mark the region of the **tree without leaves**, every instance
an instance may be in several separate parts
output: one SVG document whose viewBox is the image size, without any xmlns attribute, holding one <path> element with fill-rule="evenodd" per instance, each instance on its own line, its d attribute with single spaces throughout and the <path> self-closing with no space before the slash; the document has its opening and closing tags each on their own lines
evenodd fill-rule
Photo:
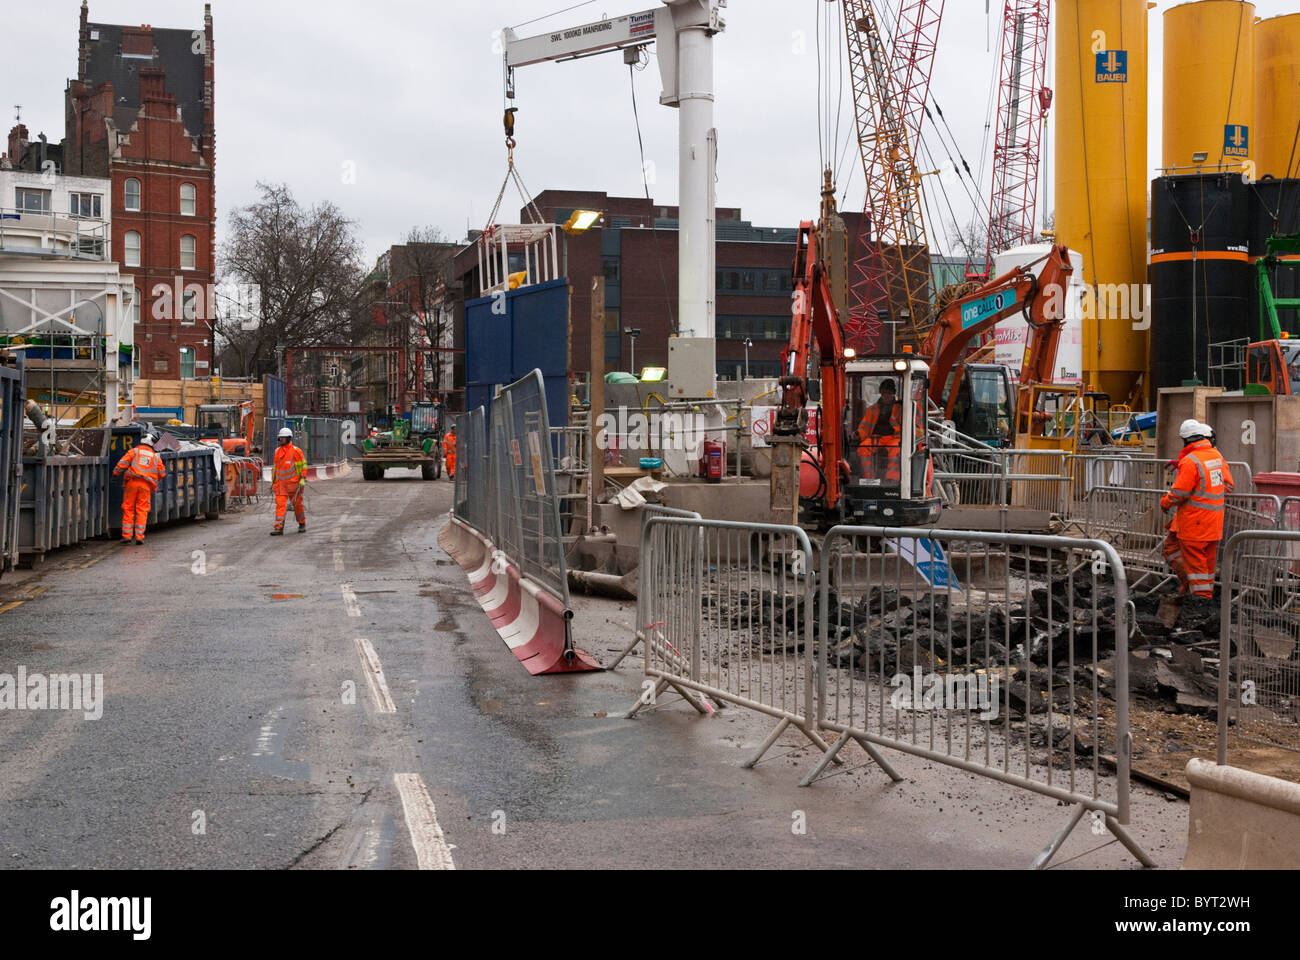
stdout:
<svg viewBox="0 0 1300 960">
<path fill-rule="evenodd" d="M 413 312 L 401 318 L 399 337 L 414 350 L 422 350 L 426 356 L 425 368 L 430 372 L 432 396 L 439 397 L 451 385 L 443 383 L 443 357 L 439 350 L 449 326 L 442 309 L 452 278 L 452 261 L 461 246 L 448 241 L 440 229 L 433 227 L 413 227 L 407 234 L 401 247 L 394 248 L 391 268 L 389 298 L 410 304 Z M 418 396 L 422 385 L 415 382 L 417 365 L 409 362 L 406 374 L 408 391 Z M 421 346 L 427 340 L 428 347 Z"/>
<path fill-rule="evenodd" d="M 287 186 L 258 183 L 261 199 L 232 213 L 230 235 L 220 252 L 223 277 L 260 288 L 261 316 L 254 330 L 228 324 L 217 328 L 245 375 L 259 376 L 278 371 L 277 348 L 355 342 L 366 315 L 357 307 L 363 275 L 361 248 L 354 221 L 348 219 L 331 203 L 321 203 L 304 210 Z"/>
</svg>

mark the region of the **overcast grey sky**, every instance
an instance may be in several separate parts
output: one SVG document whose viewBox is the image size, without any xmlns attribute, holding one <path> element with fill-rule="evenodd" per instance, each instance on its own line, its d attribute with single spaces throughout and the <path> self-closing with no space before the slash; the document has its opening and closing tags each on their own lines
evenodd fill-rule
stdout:
<svg viewBox="0 0 1300 960">
<path fill-rule="evenodd" d="M 476 3 L 405 0 L 213 0 L 217 78 L 217 197 L 223 222 L 231 208 L 254 199 L 256 181 L 287 182 L 301 201 L 331 200 L 358 223 L 372 258 L 415 225 L 436 225 L 456 240 L 483 224 L 507 170 L 502 128 L 501 61 L 492 32 L 569 7 L 578 0 L 482 0 Z M 726 32 L 716 39 L 716 123 L 719 133 L 718 203 L 742 208 L 746 218 L 761 226 L 791 226 L 816 216 L 820 196 L 817 40 L 826 0 L 730 0 Z M 627 66 L 617 54 L 577 62 L 533 66 L 518 71 L 517 166 L 529 188 L 599 189 L 622 196 L 643 192 Z M 0 108 L 11 122 L 16 104 L 32 132 L 62 138 L 64 83 L 76 73 L 79 0 L 4 1 L 0 19 L 7 40 L 0 64 Z M 948 0 L 932 88 L 964 156 L 980 177 L 970 190 L 986 208 L 990 179 L 986 130 L 997 50 L 998 0 L 989 19 L 982 0 Z M 658 105 L 659 73 L 654 62 L 634 77 L 646 152 L 656 177 L 650 192 L 661 203 L 677 202 L 676 111 Z M 91 0 L 92 21 L 199 29 L 203 18 L 202 0 Z M 518 28 L 521 37 L 650 8 L 653 0 L 596 0 L 559 16 Z M 1151 167 L 1159 162 L 1161 12 L 1175 4 L 1162 2 L 1151 15 Z M 862 208 L 861 165 L 851 144 L 838 174 L 846 208 Z M 954 218 L 928 178 L 932 242 L 946 252 L 945 227 Z M 822 54 L 838 89 L 843 45 L 832 3 L 832 37 L 821 36 Z M 946 187 L 957 219 L 964 224 L 973 216 L 973 204 L 959 184 Z M 1300 0 L 1257 0 L 1258 17 L 1300 10 Z M 853 110 L 845 97 L 839 112 L 839 143 L 853 135 Z M 933 127 L 926 136 L 939 163 L 946 160 Z M 512 190 L 504 206 L 513 219 L 520 203 Z M 355 164 L 355 184 L 343 182 L 349 164 Z"/>
</svg>

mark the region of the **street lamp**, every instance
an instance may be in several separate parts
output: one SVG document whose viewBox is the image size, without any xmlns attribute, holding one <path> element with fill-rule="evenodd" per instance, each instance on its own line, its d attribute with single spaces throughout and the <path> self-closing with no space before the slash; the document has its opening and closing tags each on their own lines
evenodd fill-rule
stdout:
<svg viewBox="0 0 1300 960">
<path fill-rule="evenodd" d="M 641 334 L 641 328 L 625 327 L 624 332 L 631 340 L 631 368 L 630 372 L 636 376 L 635 353 L 635 347 L 636 341 Z"/>
<path fill-rule="evenodd" d="M 753 345 L 752 339 L 747 337 L 744 341 L 745 355 L 745 380 L 749 380 L 749 350 Z"/>
</svg>

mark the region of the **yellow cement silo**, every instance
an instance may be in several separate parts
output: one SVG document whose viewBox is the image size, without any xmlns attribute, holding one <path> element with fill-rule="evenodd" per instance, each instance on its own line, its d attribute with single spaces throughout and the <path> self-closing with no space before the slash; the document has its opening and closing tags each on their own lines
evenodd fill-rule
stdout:
<svg viewBox="0 0 1300 960">
<path fill-rule="evenodd" d="M 1252 136 L 1254 143 L 1253 153 L 1258 176 L 1272 175 L 1279 178 L 1300 177 L 1300 147 L 1297 143 L 1297 128 L 1300 123 L 1300 12 L 1258 21 L 1255 26 L 1255 118 Z"/>
<path fill-rule="evenodd" d="M 1171 8 L 1164 13 L 1162 168 L 1167 172 L 1192 173 L 1222 165 L 1247 172 L 1254 142 L 1255 60 L 1255 4 L 1238 0 L 1200 0 Z M 1195 155 L 1205 153 L 1205 160 L 1198 162 Z"/>
<path fill-rule="evenodd" d="M 1146 284 L 1148 194 L 1147 97 L 1148 3 L 1144 0 L 1061 0 L 1056 4 L 1055 207 L 1057 241 L 1082 254 L 1084 283 L 1110 291 L 1123 291 L 1123 301 L 1132 304 L 1131 293 Z M 1142 382 L 1147 366 L 1147 333 L 1136 310 L 1102 310 L 1086 309 L 1083 326 L 1083 377 L 1090 388 L 1105 391 L 1117 402 L 1124 402 Z M 1118 304 L 1119 296 L 1102 298 Z"/>
</svg>

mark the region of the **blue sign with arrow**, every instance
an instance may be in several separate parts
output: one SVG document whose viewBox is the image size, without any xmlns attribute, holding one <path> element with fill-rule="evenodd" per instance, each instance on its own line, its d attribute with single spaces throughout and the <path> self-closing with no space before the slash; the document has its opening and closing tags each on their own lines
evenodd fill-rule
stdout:
<svg viewBox="0 0 1300 960">
<path fill-rule="evenodd" d="M 1096 83 L 1127 83 L 1127 50 L 1111 50 L 1096 53 Z"/>
<path fill-rule="evenodd" d="M 1249 126 L 1225 124 L 1224 143 L 1224 156 L 1244 158 L 1249 155 Z"/>
</svg>

